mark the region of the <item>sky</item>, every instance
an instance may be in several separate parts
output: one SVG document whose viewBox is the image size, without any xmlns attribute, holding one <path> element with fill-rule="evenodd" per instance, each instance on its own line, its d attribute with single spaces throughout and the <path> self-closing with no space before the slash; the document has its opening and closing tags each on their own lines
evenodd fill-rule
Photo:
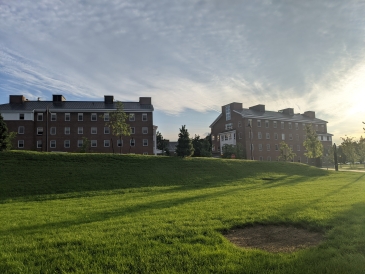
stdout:
<svg viewBox="0 0 365 274">
<path fill-rule="evenodd" d="M 254 0 L 206 0 L 152 0 L 38 0 L 0 0 L 0 104 L 8 103 L 10 94 L 21 94 L 31 100 L 51 100 L 53 94 L 63 94 L 68 101 L 79 100 L 93 100 L 102 101 L 105 95 L 114 95 L 115 99 L 122 101 L 138 101 L 140 97 L 151 97 L 154 108 L 154 123 L 165 139 L 176 142 L 181 125 L 186 125 L 191 137 L 196 134 L 202 137 L 210 132 L 210 124 L 218 117 L 222 106 L 234 102 L 242 102 L 244 109 L 257 104 L 266 104 L 266 110 L 277 111 L 291 106 L 297 114 L 311 109 L 316 112 L 316 117 L 328 121 L 328 132 L 334 134 L 333 142 L 341 143 L 340 137 L 365 135 L 362 122 L 365 118 L 365 0 L 310 0 L 306 1 Z"/>
</svg>

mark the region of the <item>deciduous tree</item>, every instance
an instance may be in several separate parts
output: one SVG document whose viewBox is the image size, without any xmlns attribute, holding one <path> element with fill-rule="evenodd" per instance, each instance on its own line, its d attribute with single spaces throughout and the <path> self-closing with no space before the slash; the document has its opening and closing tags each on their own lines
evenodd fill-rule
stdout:
<svg viewBox="0 0 365 274">
<path fill-rule="evenodd" d="M 293 151 L 288 145 L 288 144 L 283 141 L 280 144 L 280 154 L 279 159 L 283 161 L 289 161 L 293 160 L 296 155 Z"/>
<path fill-rule="evenodd" d="M 304 153 L 305 156 L 312 159 L 321 157 L 323 153 L 323 147 L 322 143 L 318 140 L 318 136 L 314 130 L 312 126 L 310 126 L 306 125 L 306 138 L 304 142 L 303 141 L 303 146 L 305 147 L 307 152 Z"/>
<path fill-rule="evenodd" d="M 105 124 L 110 127 L 113 135 L 117 137 L 118 137 L 120 144 L 120 154 L 122 154 L 123 135 L 124 136 L 130 136 L 130 130 L 131 132 L 130 125 L 126 122 L 128 117 L 128 116 L 124 111 L 122 102 L 118 101 L 117 103 L 116 101 L 116 110 L 112 112 L 110 112 L 109 117 L 109 121 Z"/>
<path fill-rule="evenodd" d="M 350 137 L 346 136 L 346 138 L 342 138 L 341 136 L 342 141 L 341 146 L 343 152 L 346 156 L 347 161 L 348 161 L 352 164 L 353 164 L 359 159 L 359 155 L 357 154 L 356 147 L 357 145 L 353 137 Z"/>
<path fill-rule="evenodd" d="M 10 132 L 9 134 L 7 126 L 4 120 L 3 119 L 2 115 L 0 115 L 0 151 L 3 151 L 11 149 L 12 145 L 12 140 L 15 138 L 16 134 L 15 132 Z"/>
</svg>

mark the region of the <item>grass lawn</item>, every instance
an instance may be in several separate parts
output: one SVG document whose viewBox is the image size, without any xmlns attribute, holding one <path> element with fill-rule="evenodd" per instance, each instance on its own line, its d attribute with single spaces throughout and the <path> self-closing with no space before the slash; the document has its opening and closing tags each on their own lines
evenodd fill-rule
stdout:
<svg viewBox="0 0 365 274">
<path fill-rule="evenodd" d="M 36 153 L 30 152 L 7 152 L 0 155 L 0 273 L 332 273 L 365 273 L 365 173 L 328 171 L 296 163 L 266 162 L 194 158 L 186 159 L 163 157 L 128 155 Z M 323 232 L 325 237 L 321 245 L 291 253 L 271 253 L 256 249 L 239 248 L 227 240 L 222 234 L 232 228 L 250 226 L 255 224 L 290 224 L 300 228 Z"/>
</svg>

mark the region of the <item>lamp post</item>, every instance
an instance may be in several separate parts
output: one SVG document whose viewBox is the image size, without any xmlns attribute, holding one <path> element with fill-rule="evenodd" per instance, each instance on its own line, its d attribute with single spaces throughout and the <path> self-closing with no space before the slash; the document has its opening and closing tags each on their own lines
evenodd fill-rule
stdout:
<svg viewBox="0 0 365 274">
<path fill-rule="evenodd" d="M 250 137 L 250 152 L 251 160 L 253 160 L 253 151 L 252 136 L 253 138 L 252 133 L 252 126 L 250 122 L 250 120 L 247 127 L 251 128 L 250 129 L 249 133 Z"/>
</svg>

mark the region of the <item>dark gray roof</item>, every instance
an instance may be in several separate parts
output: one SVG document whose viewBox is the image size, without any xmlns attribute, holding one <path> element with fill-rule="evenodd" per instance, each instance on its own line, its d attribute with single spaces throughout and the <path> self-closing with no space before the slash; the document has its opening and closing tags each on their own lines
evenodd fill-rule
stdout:
<svg viewBox="0 0 365 274">
<path fill-rule="evenodd" d="M 55 111 L 60 110 L 60 111 L 65 110 L 116 110 L 116 102 L 111 104 L 107 104 L 103 101 L 65 101 L 61 102 L 45 101 L 26 101 L 20 104 L 9 103 L 0 105 L 0 111 L 23 111 L 44 110 L 48 108 Z M 122 102 L 125 111 L 154 111 L 152 104 L 141 104 L 138 102 Z"/>
<path fill-rule="evenodd" d="M 242 117 L 249 118 L 265 119 L 272 120 L 276 120 L 300 122 L 317 123 L 326 123 L 328 122 L 317 118 L 311 118 L 302 114 L 297 113 L 299 114 L 290 115 L 279 112 L 272 111 L 268 111 L 262 112 L 250 109 L 243 109 L 240 111 L 234 111 L 242 115 Z"/>
</svg>

